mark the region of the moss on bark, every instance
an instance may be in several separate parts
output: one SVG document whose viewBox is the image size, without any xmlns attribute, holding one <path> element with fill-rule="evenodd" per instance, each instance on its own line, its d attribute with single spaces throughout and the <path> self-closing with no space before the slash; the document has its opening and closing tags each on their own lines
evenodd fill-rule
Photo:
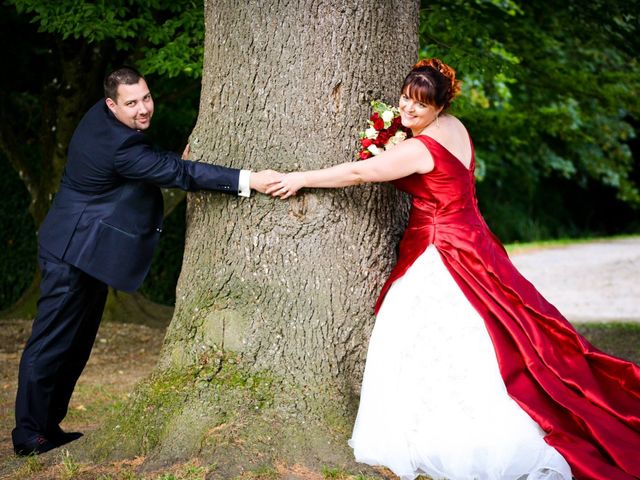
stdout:
<svg viewBox="0 0 640 480">
<path fill-rule="evenodd" d="M 98 462 L 145 456 L 144 469 L 153 469 L 194 457 L 216 466 L 213 478 L 231 478 L 249 470 L 277 464 L 303 465 L 317 470 L 329 465 L 358 471 L 346 442 L 351 432 L 354 404 L 344 405 L 344 395 L 325 386 L 295 385 L 266 371 L 256 371 L 233 354 L 211 351 L 201 357 L 197 365 L 179 370 L 171 369 L 156 372 L 147 380 L 139 385 L 128 401 L 116 405 L 102 427 L 74 449 L 74 454 Z M 327 396 L 335 398 L 335 402 L 327 402 Z"/>
</svg>

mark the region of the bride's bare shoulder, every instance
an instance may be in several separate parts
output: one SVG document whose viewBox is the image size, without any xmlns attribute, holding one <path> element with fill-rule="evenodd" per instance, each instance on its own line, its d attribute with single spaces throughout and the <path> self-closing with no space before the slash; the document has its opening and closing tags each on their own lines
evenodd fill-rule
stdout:
<svg viewBox="0 0 640 480">
<path fill-rule="evenodd" d="M 462 122 L 461 120 L 454 116 L 449 114 L 445 114 L 442 118 L 448 124 L 447 127 L 450 128 L 466 133 L 467 131 L 465 126 Z"/>
</svg>

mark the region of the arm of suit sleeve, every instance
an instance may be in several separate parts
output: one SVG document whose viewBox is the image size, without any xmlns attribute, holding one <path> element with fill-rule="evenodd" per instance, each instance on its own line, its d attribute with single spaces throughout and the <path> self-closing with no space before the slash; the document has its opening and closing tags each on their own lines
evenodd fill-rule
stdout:
<svg viewBox="0 0 640 480">
<path fill-rule="evenodd" d="M 235 194 L 242 194 L 240 182 L 241 171 L 237 169 L 186 160 L 182 160 L 179 154 L 172 152 L 154 150 L 149 143 L 147 137 L 139 133 L 128 138 L 116 151 L 115 166 L 119 174 L 126 178 L 148 182 L 164 188 L 179 188 L 187 191 L 208 190 L 215 190 Z M 246 187 L 248 191 L 248 174 L 244 174 L 242 179 L 247 183 Z"/>
</svg>

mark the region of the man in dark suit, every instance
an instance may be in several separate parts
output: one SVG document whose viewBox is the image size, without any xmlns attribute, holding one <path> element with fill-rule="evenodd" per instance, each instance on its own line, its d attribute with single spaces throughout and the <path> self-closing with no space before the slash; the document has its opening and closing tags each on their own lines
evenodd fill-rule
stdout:
<svg viewBox="0 0 640 480">
<path fill-rule="evenodd" d="M 109 286 L 130 293 L 138 288 L 146 276 L 162 229 L 163 203 L 160 187 L 174 187 L 189 191 L 214 190 L 248 197 L 252 188 L 264 193 L 266 186 L 278 174 L 272 171 L 252 172 L 186 160 L 188 145 L 183 155 L 153 149 L 143 131 L 149 128 L 155 105 L 145 80 L 136 70 L 126 67 L 113 72 L 105 78 L 105 98 L 97 102 L 85 115 L 77 127 L 69 144 L 68 157 L 60 187 L 49 212 L 39 230 L 39 264 L 42 272 L 41 293 L 31 335 L 22 354 L 16 403 L 16 427 L 12 433 L 14 449 L 18 455 L 42 453 L 79 438 L 82 434 L 77 432 L 65 432 L 58 426 L 65 416 L 74 387 L 90 355 L 103 311 Z"/>
</svg>

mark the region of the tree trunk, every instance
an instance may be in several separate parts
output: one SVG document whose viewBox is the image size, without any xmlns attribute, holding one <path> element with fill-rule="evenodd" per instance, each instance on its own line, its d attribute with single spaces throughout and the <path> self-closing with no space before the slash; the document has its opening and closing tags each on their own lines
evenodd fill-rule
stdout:
<svg viewBox="0 0 640 480">
<path fill-rule="evenodd" d="M 117 442 L 119 454 L 144 453 L 163 463 L 197 453 L 216 463 L 222 479 L 257 464 L 280 462 L 320 466 L 329 464 L 350 465 L 352 454 L 346 443 L 352 428 L 376 296 L 392 264 L 407 209 L 407 200 L 389 186 L 369 185 L 337 190 L 308 190 L 285 202 L 254 194 L 251 200 L 209 193 L 189 194 L 185 254 L 176 297 L 176 309 L 167 334 L 160 364 L 153 378 L 136 393 L 133 405 L 118 421 L 118 428 L 129 440 Z M 417 58 L 418 1 L 361 2 L 354 0 L 271 2 L 207 1 L 206 6 L 206 37 L 203 85 L 199 118 L 190 142 L 194 155 L 208 162 L 254 169 L 271 168 L 285 170 L 312 169 L 356 159 L 358 131 L 365 129 L 372 99 L 382 99 L 396 104 L 402 79 Z M 98 450 L 110 444 L 100 441 Z"/>
</svg>

